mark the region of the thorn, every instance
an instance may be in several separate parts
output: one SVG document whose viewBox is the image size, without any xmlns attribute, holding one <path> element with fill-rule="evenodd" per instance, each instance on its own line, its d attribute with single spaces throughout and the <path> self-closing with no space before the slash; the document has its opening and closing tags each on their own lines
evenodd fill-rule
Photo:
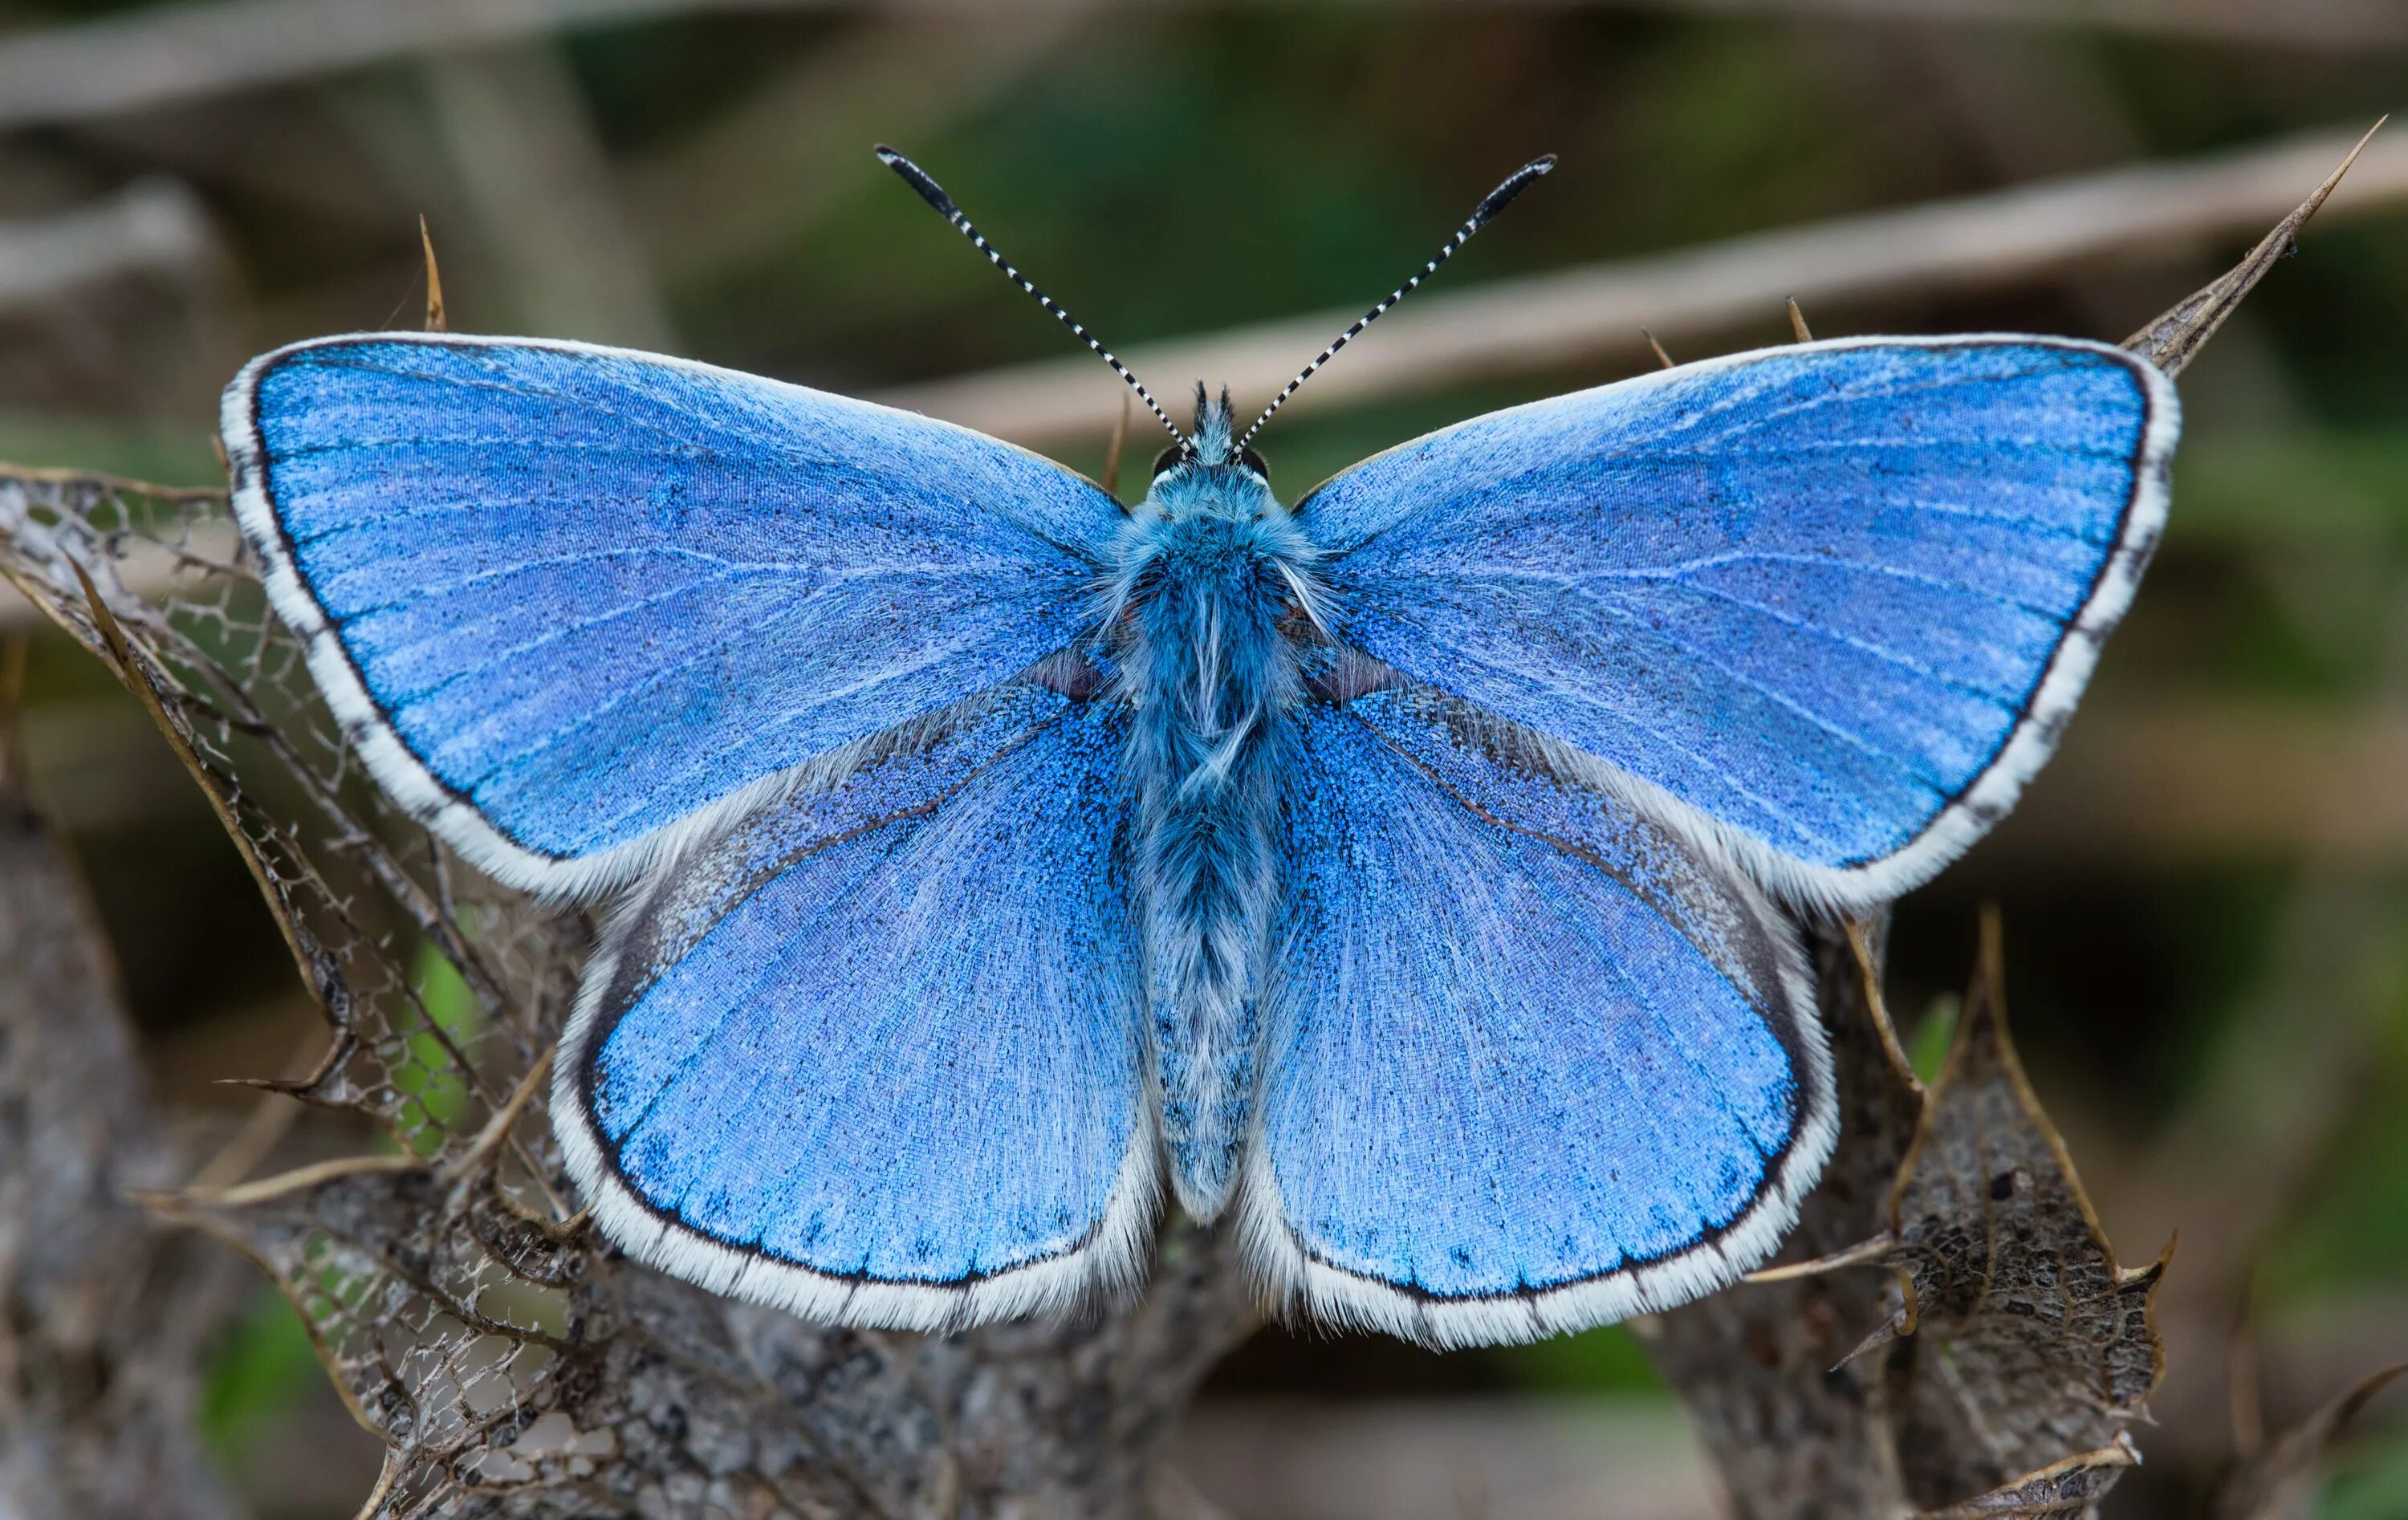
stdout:
<svg viewBox="0 0 2408 1520">
<path fill-rule="evenodd" d="M 1895 1073 L 1902 1079 L 1912 1092 L 1928 1104 L 1930 1095 L 1918 1078 L 1898 1035 L 1883 992 L 1879 968 L 1875 966 L 1863 921 L 1851 918 L 1842 921 L 1842 929 L 1859 973 L 1861 988 L 1882 1048 Z"/>
<path fill-rule="evenodd" d="M 1116 499 L 1123 455 L 1130 418 L 1131 395 L 1124 390 L 1119 416 L 1111 437 L 1102 482 L 1105 493 Z"/>
<path fill-rule="evenodd" d="M 2290 214 L 2276 224 L 2231 270 L 2159 315 L 2155 321 L 2125 340 L 2121 347 L 2145 359 L 2169 377 L 2178 375 L 2273 265 L 2292 252 L 2297 234 L 2323 204 L 2388 119 L 2386 115 L 2370 127 L 2337 167 Z"/>
<path fill-rule="evenodd" d="M 427 332 L 448 332 L 448 322 L 437 263 L 425 217 L 423 212 L 418 219 L 425 265 L 427 289 L 424 328 Z"/>
<path fill-rule="evenodd" d="M 1670 369 L 1677 366 L 1674 361 L 1650 330 L 1643 327 L 1641 330 L 1648 344 L 1649 348 L 1663 368 Z"/>
<path fill-rule="evenodd" d="M 2002 1012 L 2004 1002 L 2003 973 L 2003 915 L 2000 905 L 1994 900 L 1984 902 L 1980 911 L 1974 993 L 1987 996 L 1994 1017 Z M 1974 999 L 1969 996 L 1969 1007 Z"/>
<path fill-rule="evenodd" d="M 1785 303 L 1787 312 L 1796 339 L 1802 344 L 1814 340 L 1801 309 L 1794 297 L 1788 297 Z"/>
<path fill-rule="evenodd" d="M 22 718 L 29 641 L 23 633 L 11 633 L 0 641 L 0 791 L 15 792 L 28 771 L 22 748 Z"/>
<path fill-rule="evenodd" d="M 2256 1455 L 2265 1445 L 2265 1429 L 2261 1399 L 2261 1377 L 2252 1323 L 2251 1295 L 2244 1294 L 2229 1333 L 2228 1360 L 2228 1414 L 2232 1450 L 2243 1461 Z"/>
<path fill-rule="evenodd" d="M 1885 1264 L 1899 1244 L 1893 1232 L 1885 1228 L 1882 1233 L 1840 1251 L 1802 1261 L 1784 1263 L 1761 1268 L 1742 1275 L 1741 1281 L 1754 1284 L 1783 1283 L 1821 1275 L 1846 1267 Z"/>
</svg>

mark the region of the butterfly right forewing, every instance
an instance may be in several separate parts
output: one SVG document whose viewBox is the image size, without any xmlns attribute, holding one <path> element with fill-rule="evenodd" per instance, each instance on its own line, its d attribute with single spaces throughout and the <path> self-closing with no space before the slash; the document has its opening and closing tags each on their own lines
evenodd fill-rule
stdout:
<svg viewBox="0 0 2408 1520">
<path fill-rule="evenodd" d="M 1923 882 L 1993 825 L 2046 758 L 2162 527 L 2178 410 L 2171 382 L 2143 360 L 2102 344 L 2039 337 L 1843 339 L 1738 354 L 1493 413 L 1400 446 L 1336 477 L 1299 504 L 1299 518 L 1324 549 L 1339 638 L 1399 669 L 1585 753 L 1631 797 L 1792 902 L 1858 910 Z"/>
</svg>

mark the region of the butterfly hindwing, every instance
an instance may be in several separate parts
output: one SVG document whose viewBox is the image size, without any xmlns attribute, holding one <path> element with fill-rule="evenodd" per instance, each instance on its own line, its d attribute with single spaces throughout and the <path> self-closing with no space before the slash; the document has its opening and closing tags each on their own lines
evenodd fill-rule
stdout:
<svg viewBox="0 0 2408 1520">
<path fill-rule="evenodd" d="M 553 1111 L 569 1168 L 608 1236 L 635 1256 L 707 1287 L 841 1323 L 935 1329 L 1057 1307 L 1091 1289 L 1135 1282 L 1153 1219 L 1157 1146 L 1140 1080 L 1139 986 L 1124 900 L 1116 765 L 1126 722 L 1107 705 L 1018 684 L 897 738 L 834 789 L 786 797 L 701 848 L 615 918 L 587 978 L 554 1077 Z"/>
<path fill-rule="evenodd" d="M 1120 514 L 1108 496 L 1072 473 L 984 436 L 907 413 L 699 365 L 581 345 L 400 333 L 321 339 L 275 351 L 250 364 L 226 391 L 222 422 L 239 519 L 280 616 L 308 641 L 311 668 L 380 782 L 475 862 L 516 885 L 580 893 L 630 879 L 668 842 L 695 838 L 752 804 L 796 767 L 1003 681 L 1069 643 Z"/>
<path fill-rule="evenodd" d="M 2160 532 L 2177 411 L 2171 382 L 2136 356 L 2076 339 L 1981 337 L 1846 339 L 1741 354 L 1487 415 L 1398 447 L 1338 476 L 1299 504 L 1300 521 L 1322 547 L 1339 637 L 1391 666 L 1571 745 L 1623 774 L 1619 784 L 1792 899 L 1846 907 L 1888 897 L 1926 879 L 1996 822 L 2049 752 Z"/>
<path fill-rule="evenodd" d="M 1317 1316 L 1446 1345 L 1532 1339 L 1680 1302 L 1728 1281 L 1770 1253 L 1827 1156 L 1836 1127 L 1828 1059 L 1794 935 L 1763 896 L 1616 799 L 1570 783 L 1548 769 L 1543 740 L 1426 689 L 1403 687 L 1305 710 L 1288 805 L 1290 904 L 1271 999 L 1271 1048 L 1242 1197 L 1254 1259 L 1273 1283 Z"/>
</svg>

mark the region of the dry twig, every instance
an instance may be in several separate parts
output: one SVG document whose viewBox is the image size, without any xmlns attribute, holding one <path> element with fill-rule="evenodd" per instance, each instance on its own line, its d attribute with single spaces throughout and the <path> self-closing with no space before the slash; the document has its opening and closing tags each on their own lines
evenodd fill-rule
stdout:
<svg viewBox="0 0 2408 1520">
<path fill-rule="evenodd" d="M 2316 184 L 2361 138 L 2329 133 L 2173 164 L 2151 164 L 1742 237 L 1705 247 L 1436 293 L 1398 310 L 1297 397 L 1312 408 L 1445 390 L 1475 380 L 1602 361 L 1640 363 L 1647 335 L 1702 334 L 1779 311 L 1786 296 L 1807 303 L 1902 299 L 2001 287 L 2209 237 L 2255 232 L 2295 209 L 2302 186 Z M 1111 427 L 1118 387 L 1111 375 L 1079 353 L 893 391 L 877 398 L 1028 443 L 1093 437 Z M 1122 351 L 1132 369 L 1165 385 L 1200 376 L 1241 386 L 1275 384 L 1354 315 L 1350 309 L 1266 323 Z M 2408 133 L 2371 142 L 2322 215 L 2363 214 L 2408 199 Z"/>
<path fill-rule="evenodd" d="M 838 9 L 839 0 L 414 0 L 408 5 L 362 0 L 185 0 L 121 16 L 24 33 L 0 41 L 0 128 L 51 122 L 80 122 L 240 91 L 292 82 L 427 53 L 517 42 L 554 32 L 711 13 Z M 1608 0 L 1633 8 L 2091 26 L 2159 34 L 2332 46 L 2408 41 L 2408 17 L 2386 0 Z M 891 0 L 887 9 L 958 15 L 993 11 L 988 0 Z M 1200 4 L 1202 0 L 1149 0 L 1159 9 Z M 1059 8 L 1044 0 L 1029 0 L 1023 10 Z"/>
<path fill-rule="evenodd" d="M 41 218 L 0 222 L 0 311 L 33 307 L 81 287 L 127 275 L 161 274 L 186 278 L 208 263 L 217 250 L 214 236 L 197 199 L 179 182 L 146 178 L 88 206 Z"/>
</svg>

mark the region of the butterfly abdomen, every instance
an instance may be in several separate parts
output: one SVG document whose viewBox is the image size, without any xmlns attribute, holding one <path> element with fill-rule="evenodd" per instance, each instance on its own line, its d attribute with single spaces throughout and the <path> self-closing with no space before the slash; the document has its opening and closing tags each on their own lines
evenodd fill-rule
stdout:
<svg viewBox="0 0 2408 1520">
<path fill-rule="evenodd" d="M 1124 692 L 1134 712 L 1125 773 L 1136 802 L 1135 873 L 1150 1000 L 1150 1050 L 1174 1188 L 1189 1214 L 1210 1220 L 1226 1204 L 1251 1114 L 1262 1042 L 1259 989 L 1277 887 L 1278 782 L 1298 683 L 1294 652 L 1281 625 L 1307 552 L 1283 514 L 1262 495 L 1260 502 L 1176 501 L 1130 523 L 1118 587 Z"/>
</svg>

